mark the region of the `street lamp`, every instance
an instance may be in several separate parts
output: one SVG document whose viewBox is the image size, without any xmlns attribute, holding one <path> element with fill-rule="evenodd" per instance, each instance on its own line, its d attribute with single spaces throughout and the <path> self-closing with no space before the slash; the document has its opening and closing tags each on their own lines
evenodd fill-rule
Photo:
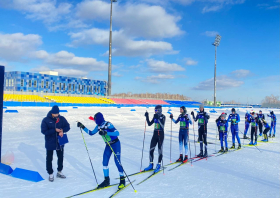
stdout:
<svg viewBox="0 0 280 198">
<path fill-rule="evenodd" d="M 215 41 L 212 45 L 216 46 L 215 47 L 215 62 L 214 77 L 214 106 L 216 106 L 216 61 L 217 47 L 219 46 L 221 38 L 221 36 L 217 34 L 215 40 Z"/>
<path fill-rule="evenodd" d="M 111 80 L 112 64 L 112 6 L 113 2 L 117 2 L 117 0 L 111 0 L 111 4 L 110 17 L 110 29 L 109 44 L 109 58 L 108 73 L 108 94 L 110 97 L 111 93 Z"/>
</svg>

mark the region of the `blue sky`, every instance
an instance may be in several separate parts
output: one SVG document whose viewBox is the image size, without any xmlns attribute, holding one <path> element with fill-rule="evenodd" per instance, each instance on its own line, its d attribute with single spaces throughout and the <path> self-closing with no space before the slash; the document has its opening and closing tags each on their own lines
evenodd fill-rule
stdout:
<svg viewBox="0 0 280 198">
<path fill-rule="evenodd" d="M 222 37 L 217 53 L 217 99 L 223 101 L 233 100 L 245 103 L 249 102 L 260 103 L 265 96 L 273 94 L 280 96 L 279 38 L 279 0 L 141 0 L 135 1 L 119 0 L 114 4 L 113 15 L 113 93 L 125 92 L 142 93 L 146 92 L 182 94 L 199 101 L 206 99 L 213 100 L 214 55 L 215 50 L 212 44 L 218 32 Z M 35 72 L 49 70 L 56 70 L 62 75 L 80 77 L 85 76 L 96 79 L 107 80 L 110 0 L 67 0 L 63 1 L 47 0 L 1 0 L 0 5 L 0 64 L 5 65 L 7 71 L 21 70 Z"/>
</svg>

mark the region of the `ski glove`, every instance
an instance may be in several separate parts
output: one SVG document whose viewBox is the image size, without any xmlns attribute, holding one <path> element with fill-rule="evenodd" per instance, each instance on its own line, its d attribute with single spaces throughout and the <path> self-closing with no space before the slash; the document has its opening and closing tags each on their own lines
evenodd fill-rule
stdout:
<svg viewBox="0 0 280 198">
<path fill-rule="evenodd" d="M 149 115 L 149 113 L 147 112 L 145 112 L 145 117 L 148 117 Z"/>
<path fill-rule="evenodd" d="M 80 122 L 78 122 L 77 125 L 77 127 L 79 127 L 83 129 L 86 127 Z"/>
<path fill-rule="evenodd" d="M 194 112 L 192 110 L 191 115 L 194 116 Z"/>
<path fill-rule="evenodd" d="M 99 130 L 99 135 L 104 136 L 108 133 L 102 129 Z"/>
<path fill-rule="evenodd" d="M 173 114 L 170 114 L 170 118 L 173 119 Z"/>
</svg>

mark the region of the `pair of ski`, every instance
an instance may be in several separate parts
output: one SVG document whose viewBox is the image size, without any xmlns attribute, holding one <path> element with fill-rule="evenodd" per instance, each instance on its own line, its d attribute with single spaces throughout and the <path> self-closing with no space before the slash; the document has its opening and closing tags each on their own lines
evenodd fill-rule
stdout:
<svg viewBox="0 0 280 198">
<path fill-rule="evenodd" d="M 214 157 L 222 156 L 221 155 L 230 153 L 236 151 L 243 149 L 241 148 L 239 149 L 229 149 L 229 151 L 225 152 L 219 152 L 215 154 L 218 154 Z"/>
<path fill-rule="evenodd" d="M 93 189 L 80 193 L 70 196 L 69 196 L 65 198 L 69 198 L 76 197 L 77 196 L 86 194 L 100 190 L 109 188 L 111 187 L 116 186 L 120 183 L 115 183 L 117 184 L 113 184 L 106 187 L 99 188 L 97 187 Z M 131 184 L 131 183 L 128 183 L 128 184 L 123 187 L 124 188 L 119 189 L 108 198 L 111 198 L 115 196 L 121 191 Z M 136 180 L 132 181 L 132 183 L 135 182 L 135 181 Z"/>
</svg>

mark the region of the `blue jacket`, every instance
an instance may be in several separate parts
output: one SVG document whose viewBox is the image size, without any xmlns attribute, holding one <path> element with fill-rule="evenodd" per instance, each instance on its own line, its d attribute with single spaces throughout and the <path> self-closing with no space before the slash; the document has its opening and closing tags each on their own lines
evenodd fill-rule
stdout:
<svg viewBox="0 0 280 198">
<path fill-rule="evenodd" d="M 180 114 L 177 120 L 175 121 L 173 118 L 172 120 L 176 125 L 179 121 L 180 123 L 180 129 L 187 129 L 189 128 L 189 124 L 192 124 L 191 117 L 187 114 Z"/>
<path fill-rule="evenodd" d="M 273 115 L 268 115 L 268 117 L 271 117 L 271 122 L 275 122 L 276 124 L 276 119 L 277 121 L 275 114 L 271 114 Z"/>
<path fill-rule="evenodd" d="M 111 144 L 112 144 L 118 141 L 119 132 L 114 126 L 112 123 L 105 121 L 99 126 L 97 124 L 96 127 L 92 131 L 88 129 L 85 127 L 83 130 L 90 135 L 94 135 L 101 129 L 107 132 L 108 133 L 104 136 L 106 137 L 102 136 L 102 137 L 105 143 L 107 143 L 107 141 Z"/>
<path fill-rule="evenodd" d="M 258 121 L 257 123 L 258 119 L 257 117 L 254 117 L 251 115 L 250 114 L 249 123 L 251 123 L 251 128 L 259 126 L 258 125 Z"/>
<path fill-rule="evenodd" d="M 226 133 L 228 130 L 228 124 L 227 120 L 219 120 L 217 123 L 218 131 L 221 132 Z"/>
<path fill-rule="evenodd" d="M 57 139 L 58 134 L 55 129 L 57 128 L 59 129 L 63 129 L 63 131 L 64 133 L 69 131 L 70 130 L 70 126 L 66 119 L 62 116 L 59 115 L 58 119 L 52 117 L 52 115 L 50 111 L 42 121 L 41 126 L 41 133 L 45 135 L 45 148 L 48 150 L 58 150 L 62 148 L 64 146 L 60 146 L 58 143 L 58 137 Z"/>
<path fill-rule="evenodd" d="M 231 125 L 236 125 L 240 122 L 240 118 L 239 114 L 234 113 L 236 114 L 230 114 L 228 118 L 227 122 L 231 122 Z"/>
<path fill-rule="evenodd" d="M 245 115 L 245 122 L 247 122 L 247 124 L 250 117 L 250 115 L 251 114 L 247 113 Z"/>
<path fill-rule="evenodd" d="M 202 111 L 198 112 L 196 117 L 193 116 L 193 118 L 195 122 L 198 121 L 198 126 L 207 125 L 208 121 L 210 118 L 211 117 L 207 114 L 208 113 L 203 111 L 201 112 Z"/>
</svg>

